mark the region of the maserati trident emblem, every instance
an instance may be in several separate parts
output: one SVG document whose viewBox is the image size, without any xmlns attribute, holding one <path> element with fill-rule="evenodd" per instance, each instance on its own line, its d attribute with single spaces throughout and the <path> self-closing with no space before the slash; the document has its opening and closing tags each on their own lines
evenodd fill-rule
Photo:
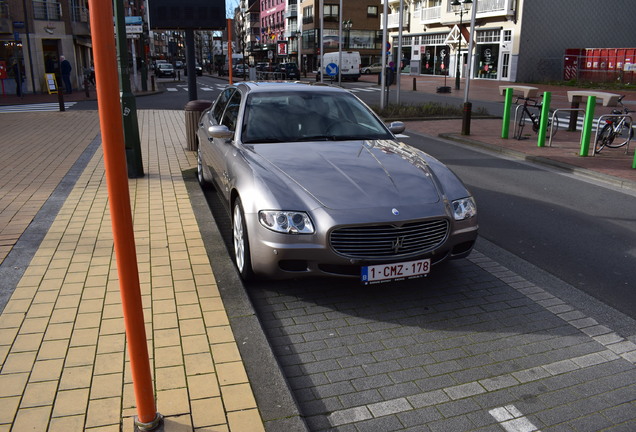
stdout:
<svg viewBox="0 0 636 432">
<path fill-rule="evenodd" d="M 392 242 L 392 248 L 393 252 L 397 254 L 399 251 L 404 245 L 404 239 L 406 239 L 402 236 L 398 237 Z"/>
<path fill-rule="evenodd" d="M 395 208 L 392 209 L 392 214 L 396 216 L 399 215 L 399 211 Z"/>
</svg>

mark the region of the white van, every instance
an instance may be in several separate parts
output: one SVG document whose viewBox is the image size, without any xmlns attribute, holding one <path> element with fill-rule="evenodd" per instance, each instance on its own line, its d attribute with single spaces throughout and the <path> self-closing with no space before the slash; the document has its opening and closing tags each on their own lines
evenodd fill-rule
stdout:
<svg viewBox="0 0 636 432">
<path fill-rule="evenodd" d="M 360 76 L 360 72 L 361 62 L 360 53 L 355 51 L 342 51 L 342 68 L 339 64 L 339 52 L 335 52 L 325 53 L 323 56 L 324 65 L 316 75 L 316 80 L 320 82 L 320 76 L 321 70 L 325 75 L 325 79 L 330 78 L 330 75 L 325 70 L 325 66 L 333 63 L 338 65 L 342 76 L 342 80 L 350 80 L 357 81 Z M 337 80 L 338 78 L 336 74 L 333 79 Z"/>
</svg>

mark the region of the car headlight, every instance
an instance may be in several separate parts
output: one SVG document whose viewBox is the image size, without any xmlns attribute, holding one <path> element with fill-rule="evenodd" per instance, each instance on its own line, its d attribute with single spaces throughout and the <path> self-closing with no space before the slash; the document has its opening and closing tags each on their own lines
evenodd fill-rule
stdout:
<svg viewBox="0 0 636 432">
<path fill-rule="evenodd" d="M 476 205 L 474 199 L 471 197 L 467 197 L 452 202 L 453 212 L 454 219 L 459 221 L 467 219 L 476 215 L 477 213 Z"/>
<path fill-rule="evenodd" d="M 295 234 L 314 234 L 314 228 L 310 217 L 305 212 L 291 211 L 269 210 L 261 210 L 259 213 L 259 220 L 262 225 L 267 228 L 277 232 Z"/>
</svg>

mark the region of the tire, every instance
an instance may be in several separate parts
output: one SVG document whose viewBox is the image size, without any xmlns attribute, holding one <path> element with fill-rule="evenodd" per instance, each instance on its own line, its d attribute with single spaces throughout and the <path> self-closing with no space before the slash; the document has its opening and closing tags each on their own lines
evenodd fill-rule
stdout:
<svg viewBox="0 0 636 432">
<path fill-rule="evenodd" d="M 211 188 L 211 182 L 207 179 L 205 175 L 205 171 L 203 166 L 203 162 L 201 154 L 201 149 L 199 145 L 197 153 L 197 178 L 200 185 L 203 190 Z"/>
<path fill-rule="evenodd" d="M 612 148 L 618 148 L 623 146 L 629 138 L 631 140 L 633 137 L 633 128 L 624 126 L 623 127 L 620 135 L 613 135 L 610 140 L 606 144 L 606 146 Z"/>
<path fill-rule="evenodd" d="M 367 69 L 367 70 L 364 71 L 365 76 L 366 75 L 370 75 L 371 73 L 371 71 Z"/>
<path fill-rule="evenodd" d="M 594 151 L 596 153 L 600 153 L 601 150 L 613 140 L 613 130 L 612 125 L 606 124 L 601 131 L 597 136 L 597 140 L 596 141 Z"/>
<path fill-rule="evenodd" d="M 526 122 L 527 114 L 526 110 L 524 109 L 521 114 L 520 118 L 517 125 L 516 135 L 513 137 L 517 139 L 517 140 L 521 140 L 523 136 L 523 130 Z"/>
<path fill-rule="evenodd" d="M 234 257 L 235 264 L 242 280 L 247 281 L 253 278 L 250 252 L 248 236 L 241 200 L 237 197 L 233 205 L 232 216 L 232 237 Z"/>
<path fill-rule="evenodd" d="M 551 128 L 552 117 L 552 113 L 550 113 L 550 122 L 547 127 L 546 134 L 546 138 L 554 137 L 558 131 L 559 127 L 559 120 L 558 116 L 554 116 L 554 123 L 552 127 Z M 552 128 L 552 135 L 550 135 L 550 132 Z"/>
</svg>

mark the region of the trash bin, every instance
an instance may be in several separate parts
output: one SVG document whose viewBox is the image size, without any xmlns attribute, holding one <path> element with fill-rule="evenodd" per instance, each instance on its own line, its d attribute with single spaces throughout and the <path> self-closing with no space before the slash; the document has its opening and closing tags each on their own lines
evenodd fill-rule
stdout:
<svg viewBox="0 0 636 432">
<path fill-rule="evenodd" d="M 197 132 L 199 120 L 203 111 L 204 111 L 211 106 L 212 102 L 207 100 L 194 100 L 187 103 L 185 107 L 186 137 L 187 141 L 187 150 L 196 151 L 198 150 Z"/>
</svg>

